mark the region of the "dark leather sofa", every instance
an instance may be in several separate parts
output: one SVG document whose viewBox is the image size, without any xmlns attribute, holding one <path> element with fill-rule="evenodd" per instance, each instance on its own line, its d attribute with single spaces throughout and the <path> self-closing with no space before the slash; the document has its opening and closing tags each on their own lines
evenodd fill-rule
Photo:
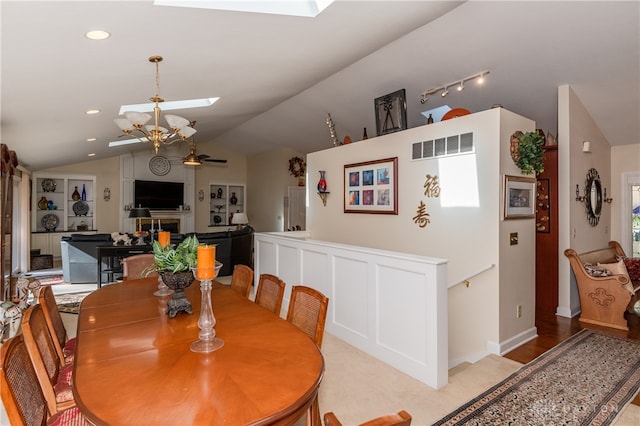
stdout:
<svg viewBox="0 0 640 426">
<path fill-rule="evenodd" d="M 68 237 L 63 237 L 61 243 L 63 274 L 65 282 L 76 283 L 97 283 L 97 247 L 101 245 L 109 245 L 113 244 L 110 234 L 73 234 Z M 218 275 L 224 276 L 231 275 L 236 264 L 243 264 L 253 267 L 253 240 L 254 228 L 247 226 L 240 230 L 203 233 L 171 234 L 171 244 L 176 245 L 190 235 L 195 235 L 201 243 L 216 245 L 216 259 L 224 265 Z"/>
<path fill-rule="evenodd" d="M 74 283 L 97 283 L 97 247 L 101 245 L 110 245 L 113 243 L 110 234 L 71 234 L 73 235 L 61 238 L 61 250 L 63 277 L 65 282 Z"/>
</svg>

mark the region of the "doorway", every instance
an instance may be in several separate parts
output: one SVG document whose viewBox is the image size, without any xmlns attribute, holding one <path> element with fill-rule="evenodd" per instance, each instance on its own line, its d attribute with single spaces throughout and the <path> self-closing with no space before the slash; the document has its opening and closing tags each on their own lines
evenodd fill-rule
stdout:
<svg viewBox="0 0 640 426">
<path fill-rule="evenodd" d="M 287 230 L 306 230 L 306 187 L 288 187 L 288 201 Z"/>
</svg>

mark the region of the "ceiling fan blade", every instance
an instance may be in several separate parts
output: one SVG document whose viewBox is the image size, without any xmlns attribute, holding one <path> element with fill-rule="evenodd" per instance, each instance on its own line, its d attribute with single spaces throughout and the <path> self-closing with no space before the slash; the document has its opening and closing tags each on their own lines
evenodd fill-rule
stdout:
<svg viewBox="0 0 640 426">
<path fill-rule="evenodd" d="M 225 163 L 225 165 L 228 161 L 225 159 L 203 159 L 202 161 L 208 162 L 219 163 Z"/>
<path fill-rule="evenodd" d="M 197 155 L 197 158 L 201 160 L 203 160 L 210 157 L 209 155 L 205 154 L 201 154 Z"/>
</svg>

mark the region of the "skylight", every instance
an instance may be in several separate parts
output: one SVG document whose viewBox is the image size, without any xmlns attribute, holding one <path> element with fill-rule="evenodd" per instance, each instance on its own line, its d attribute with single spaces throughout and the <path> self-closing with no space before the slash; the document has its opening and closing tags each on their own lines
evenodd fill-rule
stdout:
<svg viewBox="0 0 640 426">
<path fill-rule="evenodd" d="M 446 113 L 452 109 L 452 108 L 447 105 L 443 105 L 443 106 L 435 108 L 421 112 L 421 114 L 427 118 L 428 118 L 431 113 L 433 120 L 434 118 L 434 122 L 438 122 L 442 120 L 442 118 Z"/>
<path fill-rule="evenodd" d="M 223 10 L 241 12 L 247 12 L 310 17 L 315 17 L 331 4 L 335 0 L 295 0 L 279 1 L 267 0 L 237 1 L 191 0 L 154 0 L 154 5 L 163 6 L 185 7 L 209 9 Z"/>
<path fill-rule="evenodd" d="M 214 97 L 212 98 L 207 98 L 186 100 L 174 101 L 166 101 L 159 104 L 162 111 L 185 109 L 194 108 L 207 107 L 213 105 L 220 97 Z M 121 105 L 119 112 L 119 116 L 126 112 L 130 111 L 143 112 L 152 112 L 155 105 L 154 103 L 146 103 L 142 104 Z"/>
</svg>

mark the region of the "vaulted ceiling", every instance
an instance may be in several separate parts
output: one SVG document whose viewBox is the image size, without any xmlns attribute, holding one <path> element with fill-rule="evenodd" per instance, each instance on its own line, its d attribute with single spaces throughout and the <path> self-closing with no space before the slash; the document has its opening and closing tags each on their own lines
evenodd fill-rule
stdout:
<svg viewBox="0 0 640 426">
<path fill-rule="evenodd" d="M 331 112 L 339 138 L 349 135 L 357 141 L 366 126 L 370 137 L 375 135 L 374 98 L 406 88 L 409 128 L 427 123 L 421 111 L 445 105 L 479 111 L 496 104 L 537 121 L 538 127 L 557 135 L 557 86 L 570 84 L 610 143 L 614 146 L 640 142 L 640 2 L 568 2 L 337 1 L 315 18 L 158 6 L 151 1 L 59 1 L 31 2 L 1 1 L 1 141 L 17 152 L 22 164 L 33 170 L 87 160 L 90 152 L 100 159 L 132 150 L 151 150 L 145 143 L 109 149 L 107 145 L 121 133 L 113 122 L 121 104 L 144 103 L 155 93 L 155 67 L 146 59 L 153 54 L 165 57 L 160 66 L 160 96 L 170 100 L 220 96 L 220 100 L 211 107 L 173 112 L 196 122 L 196 142 L 221 144 L 249 155 L 281 146 L 307 153 L 332 146 L 325 120 Z M 419 94 L 430 88 L 449 83 L 484 70 L 491 70 L 484 87 L 467 87 L 444 98 L 435 95 L 422 105 Z M 87 30 L 106 29 L 112 36 L 104 41 L 91 41 L 84 37 Z M 99 115 L 85 115 L 88 109 L 100 109 Z"/>
</svg>

